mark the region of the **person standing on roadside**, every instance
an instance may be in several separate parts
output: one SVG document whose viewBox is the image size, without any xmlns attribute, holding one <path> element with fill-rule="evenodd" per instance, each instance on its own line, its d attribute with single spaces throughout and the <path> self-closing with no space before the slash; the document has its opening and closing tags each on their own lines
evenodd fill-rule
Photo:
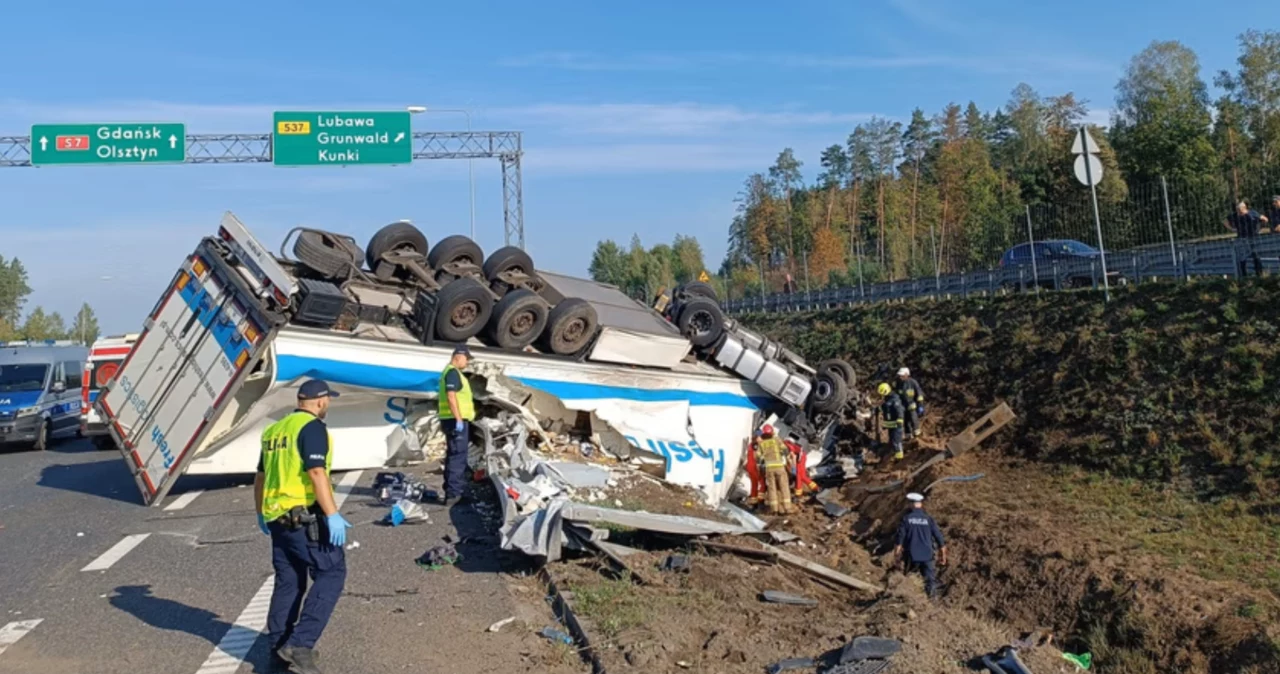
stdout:
<svg viewBox="0 0 1280 674">
<path fill-rule="evenodd" d="M 463 497 L 469 448 L 469 426 L 475 418 L 475 410 L 470 382 L 463 372 L 470 360 L 471 354 L 466 344 L 460 344 L 454 349 L 450 362 L 441 374 L 439 386 L 438 414 L 447 442 L 445 459 L 442 503 L 446 506 L 459 501 Z"/>
<path fill-rule="evenodd" d="M 896 391 L 901 400 L 904 407 L 904 438 L 910 440 L 921 436 L 920 419 L 924 411 L 924 396 L 922 388 L 916 380 L 912 378 L 910 370 L 906 367 L 902 367 L 897 372 L 898 381 Z"/>
<path fill-rule="evenodd" d="M 347 529 L 351 526 L 338 511 L 329 476 L 332 459 L 332 442 L 324 422 L 331 398 L 339 396 L 322 380 L 310 380 L 299 386 L 296 410 L 263 431 L 262 448 L 254 484 L 259 529 L 271 537 L 275 579 L 267 619 L 267 629 L 274 655 L 290 665 L 297 674 L 320 674 L 314 649 L 344 589 L 346 573 L 344 547 Z"/>
<path fill-rule="evenodd" d="M 1254 248 L 1254 242 L 1262 227 L 1267 224 L 1268 219 L 1251 210 L 1246 202 L 1242 201 L 1237 204 L 1235 211 L 1226 218 L 1224 225 L 1227 229 L 1237 234 L 1238 239 L 1244 239 L 1243 256 L 1239 263 L 1239 275 L 1243 278 L 1247 273 L 1247 261 L 1252 260 L 1256 276 L 1262 276 L 1262 263 Z"/>
<path fill-rule="evenodd" d="M 934 543 L 938 548 L 940 566 L 946 566 L 948 562 L 947 549 L 942 533 L 934 520 L 923 508 L 924 495 L 917 493 L 911 493 L 906 496 L 912 503 L 912 508 L 902 519 L 897 534 L 897 540 L 894 552 L 895 557 L 903 561 L 905 574 L 918 570 L 924 578 L 926 594 L 931 599 L 935 597 L 937 592 L 937 581 L 934 560 Z"/>
<path fill-rule="evenodd" d="M 1272 233 L 1280 234 L 1280 194 L 1273 196 L 1271 203 L 1265 211 L 1264 217 L 1269 223 L 1272 229 Z"/>
</svg>

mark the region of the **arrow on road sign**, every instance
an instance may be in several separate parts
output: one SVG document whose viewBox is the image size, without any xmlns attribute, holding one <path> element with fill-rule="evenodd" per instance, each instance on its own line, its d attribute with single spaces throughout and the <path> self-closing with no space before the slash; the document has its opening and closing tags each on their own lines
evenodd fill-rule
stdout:
<svg viewBox="0 0 1280 674">
<path fill-rule="evenodd" d="M 405 133 L 403 132 L 399 132 L 395 137 L 393 141 L 395 143 L 397 143 L 404 139 L 405 135 Z"/>
<path fill-rule="evenodd" d="M 42 152 L 43 151 L 47 150 L 47 143 L 48 145 L 47 137 L 42 136 L 40 139 L 40 144 Z"/>
<path fill-rule="evenodd" d="M 170 148 L 172 149 L 176 149 L 177 139 L 176 135 L 171 134 L 169 138 Z"/>
</svg>

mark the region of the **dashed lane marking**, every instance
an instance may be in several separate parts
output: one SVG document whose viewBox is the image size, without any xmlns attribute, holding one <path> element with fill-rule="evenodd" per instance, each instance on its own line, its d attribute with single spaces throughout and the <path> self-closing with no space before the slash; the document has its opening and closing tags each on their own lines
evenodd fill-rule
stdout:
<svg viewBox="0 0 1280 674">
<path fill-rule="evenodd" d="M 264 634 L 271 596 L 274 584 L 274 575 L 266 579 L 232 626 L 195 674 L 232 674 L 237 671 L 258 639 Z M 364 471 L 353 471 L 344 475 L 334 488 L 336 505 L 340 508 Z"/>
<path fill-rule="evenodd" d="M 42 619 L 11 622 L 0 628 L 0 654 L 1 654 L 41 623 Z"/>
<path fill-rule="evenodd" d="M 203 493 L 203 489 L 190 492 L 184 493 L 163 509 L 166 511 L 175 511 L 183 509 Z"/>
<path fill-rule="evenodd" d="M 148 537 L 149 533 L 137 534 L 127 536 L 96 559 L 83 568 L 82 571 L 103 571 L 111 567 Z"/>
</svg>

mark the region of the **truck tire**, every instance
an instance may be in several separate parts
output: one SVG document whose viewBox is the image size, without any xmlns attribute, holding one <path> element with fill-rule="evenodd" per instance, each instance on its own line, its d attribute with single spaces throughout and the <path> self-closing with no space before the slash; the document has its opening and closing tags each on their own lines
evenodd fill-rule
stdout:
<svg viewBox="0 0 1280 674">
<path fill-rule="evenodd" d="M 491 318 L 486 328 L 486 334 L 491 342 L 502 348 L 520 350 L 532 343 L 545 330 L 548 320 L 548 309 L 546 303 L 534 292 L 521 288 L 508 293 L 496 304 Z"/>
<path fill-rule="evenodd" d="M 427 263 L 436 271 L 449 264 L 465 262 L 479 266 L 483 264 L 484 258 L 481 248 L 468 237 L 461 235 L 452 235 L 442 239 L 432 248 L 427 257 Z"/>
<path fill-rule="evenodd" d="M 514 246 L 506 246 L 493 252 L 483 264 L 483 272 L 486 279 L 493 281 L 501 274 L 508 271 L 517 270 L 526 275 L 533 276 L 535 271 L 532 259 L 524 250 Z"/>
<path fill-rule="evenodd" d="M 293 251 L 296 258 L 305 266 L 327 279 L 344 280 L 350 277 L 354 267 L 358 269 L 365 256 L 356 244 L 337 235 L 313 230 L 299 232 Z"/>
<path fill-rule="evenodd" d="M 406 222 L 397 222 L 385 226 L 378 230 L 369 241 L 366 251 L 366 260 L 368 267 L 380 280 L 388 281 L 396 276 L 397 266 L 380 258 L 386 253 L 399 250 L 409 250 L 424 255 L 429 251 L 428 239 L 416 226 Z"/>
<path fill-rule="evenodd" d="M 710 284 L 699 281 L 691 281 L 681 286 L 685 295 L 692 297 L 705 297 L 718 302 L 718 296 L 714 288 Z"/>
<path fill-rule="evenodd" d="M 705 297 L 694 297 L 679 308 L 676 325 L 680 332 L 696 347 L 700 349 L 713 345 L 724 332 L 724 315 L 718 304 L 712 299 Z"/>
<path fill-rule="evenodd" d="M 815 378 L 814 386 L 810 396 L 810 404 L 815 411 L 821 413 L 835 413 L 840 411 L 847 402 L 849 389 L 842 376 L 829 370 L 820 370 Z"/>
<path fill-rule="evenodd" d="M 562 301 L 551 310 L 547 326 L 540 339 L 541 345 L 545 351 L 560 355 L 571 355 L 585 348 L 597 331 L 598 317 L 595 308 L 583 299 L 577 298 L 569 298 Z"/>
<path fill-rule="evenodd" d="M 853 367 L 845 361 L 840 359 L 832 359 L 820 362 L 816 369 L 820 372 L 831 372 L 842 378 L 849 390 L 853 390 L 856 385 L 857 378 Z"/>
<path fill-rule="evenodd" d="M 462 343 L 479 333 L 488 322 L 493 310 L 493 298 L 489 291 L 475 279 L 467 277 L 453 280 L 442 288 L 436 295 L 437 309 L 434 323 L 436 336 L 443 340 Z"/>
</svg>

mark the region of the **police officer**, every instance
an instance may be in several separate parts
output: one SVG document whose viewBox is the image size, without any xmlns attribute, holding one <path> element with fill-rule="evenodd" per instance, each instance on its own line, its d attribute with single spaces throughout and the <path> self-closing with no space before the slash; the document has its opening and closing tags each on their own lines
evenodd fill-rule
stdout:
<svg viewBox="0 0 1280 674">
<path fill-rule="evenodd" d="M 343 546 L 349 524 L 338 511 L 329 477 L 332 458 L 332 444 L 324 420 L 331 398 L 339 396 L 322 380 L 310 380 L 299 386 L 296 410 L 263 431 L 262 449 L 255 479 L 255 495 L 260 530 L 271 537 L 275 581 L 267 621 L 267 631 L 276 656 L 293 667 L 300 674 L 319 674 L 314 647 L 329 620 L 345 585 L 346 567 Z M 307 592 L 308 577 L 313 582 Z"/>
<path fill-rule="evenodd" d="M 449 364 L 442 373 L 439 385 L 438 413 L 447 442 L 444 471 L 443 504 L 447 506 L 462 498 L 469 450 L 469 424 L 476 417 L 471 387 L 468 379 L 461 371 L 467 367 L 471 355 L 467 345 L 456 346 Z"/>
<path fill-rule="evenodd" d="M 898 383 L 895 391 L 899 396 L 904 407 L 904 435 L 906 440 L 921 437 L 920 419 L 924 411 L 924 396 L 923 391 L 919 384 L 911 375 L 909 368 L 903 367 L 897 371 Z"/>
<path fill-rule="evenodd" d="M 941 566 L 947 566 L 947 549 L 942 533 L 933 518 L 923 510 L 923 494 L 911 493 L 906 496 L 913 504 L 912 508 L 903 518 L 897 533 L 897 541 L 894 552 L 896 558 L 902 559 L 905 573 L 919 570 L 924 577 L 926 594 L 931 598 L 936 596 L 937 582 L 934 564 L 934 542 L 938 545 Z"/>
<path fill-rule="evenodd" d="M 893 391 L 889 383 L 881 383 L 876 390 L 883 399 L 878 409 L 882 426 L 888 431 L 889 441 L 894 451 L 894 461 L 904 459 L 903 438 L 903 428 L 904 406 L 899 395 Z"/>
</svg>

